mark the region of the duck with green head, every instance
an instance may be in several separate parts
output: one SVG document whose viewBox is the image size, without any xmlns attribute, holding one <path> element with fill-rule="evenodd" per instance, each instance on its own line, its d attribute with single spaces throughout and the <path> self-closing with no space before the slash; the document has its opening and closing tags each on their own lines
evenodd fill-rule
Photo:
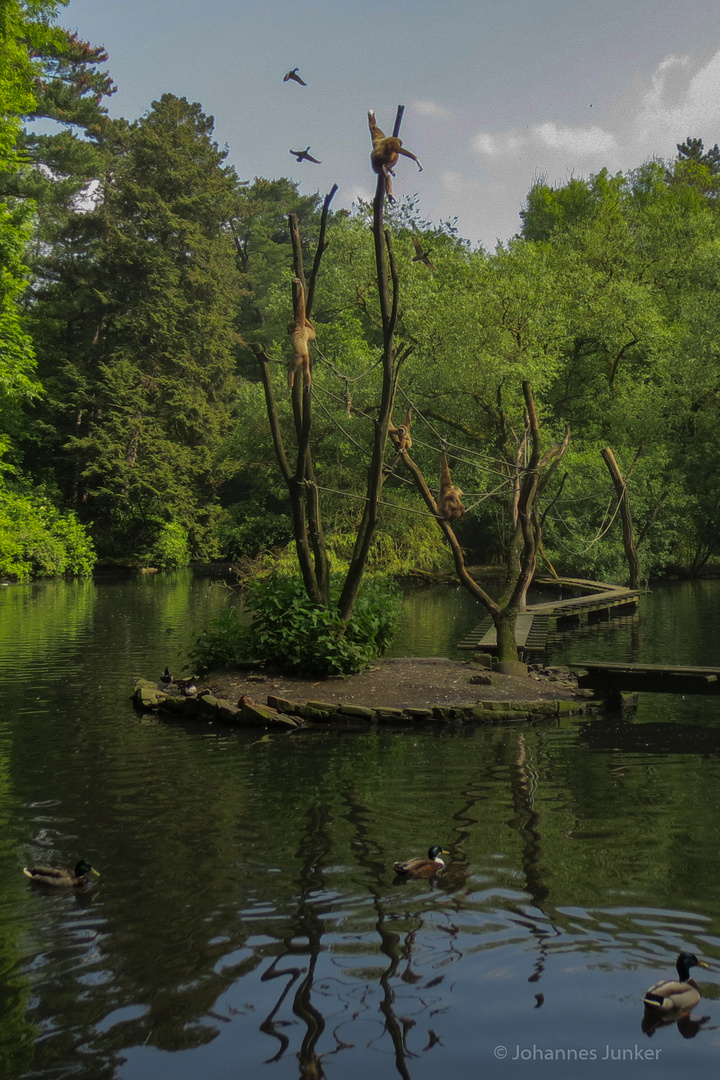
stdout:
<svg viewBox="0 0 720 1080">
<path fill-rule="evenodd" d="M 395 862 L 394 867 L 395 872 L 406 877 L 419 878 L 431 878 L 444 868 L 445 864 L 443 856 L 449 853 L 436 844 L 429 848 L 427 858 L 418 857 L 402 862 Z"/>
<path fill-rule="evenodd" d="M 89 874 L 99 878 L 99 872 L 83 859 L 76 864 L 74 870 L 39 866 L 29 867 L 24 867 L 23 872 L 33 883 L 52 887 L 83 888 L 90 883 Z"/>
<path fill-rule="evenodd" d="M 698 985 L 690 976 L 690 968 L 695 966 L 709 970 L 709 965 L 691 953 L 681 952 L 677 958 L 676 967 L 679 979 L 665 979 L 651 986 L 644 996 L 643 1002 L 647 1012 L 657 1013 L 688 1012 L 699 1003 L 701 995 Z"/>
</svg>

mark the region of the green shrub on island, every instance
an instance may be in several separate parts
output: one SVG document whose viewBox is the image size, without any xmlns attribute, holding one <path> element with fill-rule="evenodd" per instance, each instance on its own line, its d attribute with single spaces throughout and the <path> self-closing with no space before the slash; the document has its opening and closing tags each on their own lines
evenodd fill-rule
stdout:
<svg viewBox="0 0 720 1080">
<path fill-rule="evenodd" d="M 84 528 L 73 511 L 61 512 L 48 500 L 37 494 L 19 494 L 2 487 L 0 481 L 0 576 L 24 582 L 32 578 L 60 576 L 65 574 L 86 575 L 92 573 L 96 560 L 94 547 Z"/>
<path fill-rule="evenodd" d="M 229 608 L 200 633 L 191 656 L 205 670 L 231 667 L 239 662 L 259 661 L 283 671 L 316 677 L 351 674 L 362 670 L 385 651 L 391 640 L 401 613 L 400 591 L 395 584 L 383 577 L 367 577 L 363 584 L 351 619 L 346 623 L 339 619 L 335 609 L 339 589 L 333 589 L 333 606 L 328 608 L 310 603 L 300 577 L 274 573 L 265 577 L 254 578 L 248 587 L 244 607 L 250 618 L 245 620 L 237 607 Z"/>
<path fill-rule="evenodd" d="M 160 569 L 177 569 L 189 566 L 191 559 L 191 554 L 187 529 L 177 522 L 173 521 L 163 523 L 160 529 L 148 562 Z"/>
<path fill-rule="evenodd" d="M 287 545 L 292 539 L 292 527 L 287 510 L 281 512 L 267 509 L 261 499 L 251 499 L 231 504 L 225 509 L 214 530 L 215 539 L 223 558 L 234 560 L 247 558 L 252 559 L 264 552 Z"/>
</svg>

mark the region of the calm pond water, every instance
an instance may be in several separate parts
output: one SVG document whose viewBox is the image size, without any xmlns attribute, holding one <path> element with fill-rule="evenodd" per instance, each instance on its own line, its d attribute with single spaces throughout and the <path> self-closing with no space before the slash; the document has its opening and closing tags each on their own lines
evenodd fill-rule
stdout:
<svg viewBox="0 0 720 1080">
<path fill-rule="evenodd" d="M 457 731 L 262 734 L 138 716 L 128 702 L 133 678 L 182 668 L 196 629 L 227 601 L 221 584 L 182 574 L 134 579 L 16 586 L 0 590 L 0 658 L 4 707 L 0 716 L 0 1076 L 89 1080 L 191 1080 L 400 1077 L 629 1077 L 715 1076 L 720 1052 L 720 716 L 716 699 L 645 697 L 636 716 Z M 553 642 L 553 660 L 607 657 L 720 664 L 720 582 L 659 588 L 643 600 L 640 615 Z M 413 591 L 395 654 L 448 654 L 478 614 L 456 589 Z M 641 1029 L 643 991 L 672 968 L 683 947 L 710 961 L 715 971 L 702 973 L 701 1028 L 666 1026 L 648 1037 Z M 70 865 L 83 855 L 103 872 L 96 885 L 81 894 L 51 895 L 32 889 L 20 871 L 30 861 Z M 434 841 L 452 852 L 451 871 L 438 881 L 394 883 L 393 860 L 425 850 Z"/>
</svg>

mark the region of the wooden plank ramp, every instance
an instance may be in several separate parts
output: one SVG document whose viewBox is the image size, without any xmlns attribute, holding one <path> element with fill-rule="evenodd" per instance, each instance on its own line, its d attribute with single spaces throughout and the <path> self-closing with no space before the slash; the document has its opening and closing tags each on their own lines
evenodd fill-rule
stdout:
<svg viewBox="0 0 720 1080">
<path fill-rule="evenodd" d="M 516 641 L 519 653 L 527 651 L 542 651 L 545 647 L 549 624 L 549 617 L 545 615 L 534 615 L 530 613 L 522 613 L 517 616 L 516 629 Z M 459 650 L 475 650 L 492 653 L 497 652 L 497 636 L 495 627 L 489 615 L 479 626 L 458 645 Z"/>
<path fill-rule="evenodd" d="M 635 612 L 642 591 L 578 578 L 542 578 L 538 583 L 585 590 L 587 594 L 576 597 L 527 605 L 527 611 L 517 616 L 516 637 L 519 656 L 526 652 L 542 652 L 545 648 L 549 630 L 559 627 L 577 626 L 584 621 L 590 623 L 608 619 L 613 615 Z M 491 618 L 488 614 L 469 635 L 457 647 L 464 651 L 481 650 L 487 652 L 497 652 L 496 632 Z"/>
</svg>

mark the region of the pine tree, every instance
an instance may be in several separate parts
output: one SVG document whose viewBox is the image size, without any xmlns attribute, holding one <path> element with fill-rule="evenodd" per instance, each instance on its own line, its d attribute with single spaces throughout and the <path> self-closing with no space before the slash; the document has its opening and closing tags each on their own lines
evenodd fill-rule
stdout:
<svg viewBox="0 0 720 1080">
<path fill-rule="evenodd" d="M 213 122 L 198 105 L 166 93 L 139 122 L 111 122 L 100 141 L 109 162 L 95 210 L 80 216 L 87 241 L 82 258 L 68 258 L 34 310 L 34 319 L 52 323 L 55 332 L 45 339 L 44 367 L 55 405 L 52 421 L 61 434 L 59 478 L 68 496 L 94 521 L 100 550 L 112 554 L 151 554 L 171 522 L 188 533 L 194 553 L 203 553 L 222 470 L 218 457 L 228 421 L 237 343 L 234 328 L 237 274 L 230 222 L 236 200 L 237 181 L 233 170 L 223 164 L 225 155 L 212 139 Z M 72 322 L 67 317 L 69 293 L 82 299 L 71 306 Z"/>
</svg>

